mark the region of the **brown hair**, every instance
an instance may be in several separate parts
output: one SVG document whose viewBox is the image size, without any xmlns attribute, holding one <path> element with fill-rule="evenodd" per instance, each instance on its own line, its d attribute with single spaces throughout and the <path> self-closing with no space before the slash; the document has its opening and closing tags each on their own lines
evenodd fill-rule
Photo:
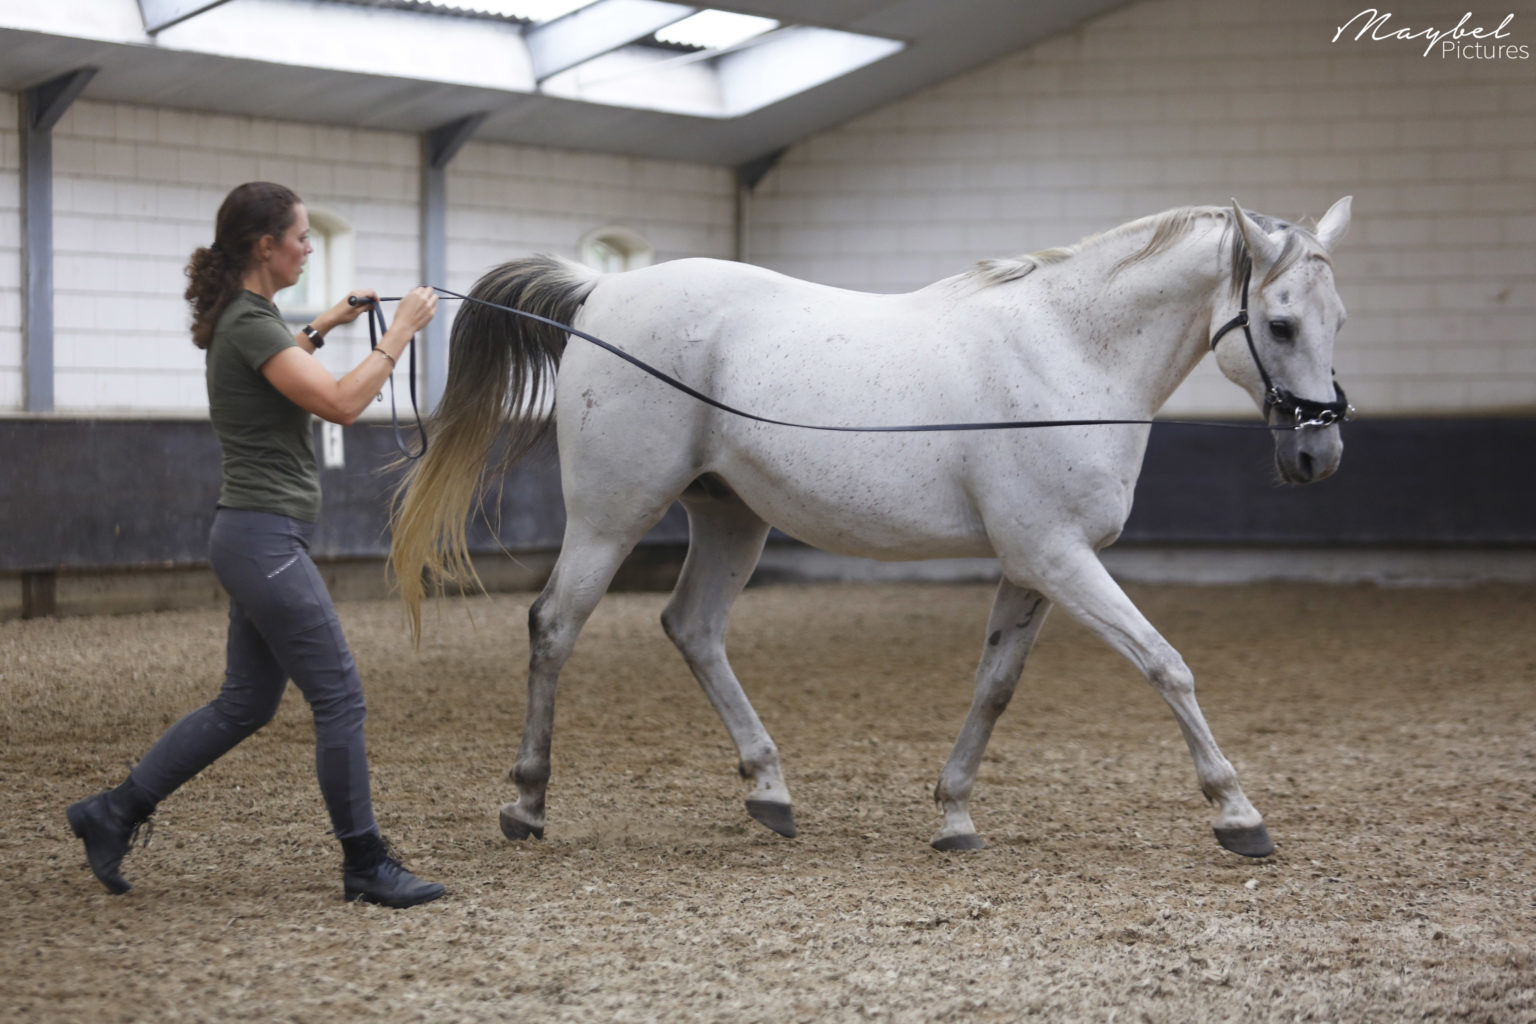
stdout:
<svg viewBox="0 0 1536 1024">
<path fill-rule="evenodd" d="M 239 291 L 255 245 L 265 234 L 280 238 L 294 221 L 294 208 L 302 202 L 296 193 L 284 186 L 268 182 L 253 182 L 240 185 L 231 191 L 221 205 L 216 218 L 215 239 L 211 246 L 196 248 L 185 270 L 189 283 L 184 295 L 192 309 L 192 339 L 197 348 L 206 349 L 210 343 L 215 325 L 230 301 Z"/>
</svg>

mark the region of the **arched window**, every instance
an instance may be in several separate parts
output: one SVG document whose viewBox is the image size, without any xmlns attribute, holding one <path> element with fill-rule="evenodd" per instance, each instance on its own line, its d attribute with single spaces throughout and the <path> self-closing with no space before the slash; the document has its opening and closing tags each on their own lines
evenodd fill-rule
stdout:
<svg viewBox="0 0 1536 1024">
<path fill-rule="evenodd" d="M 644 237 L 629 229 L 616 226 L 609 226 L 594 231 L 583 237 L 579 245 L 579 258 L 585 264 L 604 273 L 620 272 L 650 265 L 654 257 L 654 250 Z"/>
<path fill-rule="evenodd" d="M 274 300 L 286 319 L 307 320 L 328 308 L 342 295 L 352 288 L 355 271 L 354 250 L 355 232 L 342 218 L 322 208 L 307 207 L 310 225 L 310 243 L 313 249 L 300 282 L 277 293 Z"/>
</svg>

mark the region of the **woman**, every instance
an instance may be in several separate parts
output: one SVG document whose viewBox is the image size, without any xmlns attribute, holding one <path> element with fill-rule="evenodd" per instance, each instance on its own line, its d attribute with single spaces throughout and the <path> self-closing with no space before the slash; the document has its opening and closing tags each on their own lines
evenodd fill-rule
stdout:
<svg viewBox="0 0 1536 1024">
<path fill-rule="evenodd" d="M 343 851 L 344 898 L 406 907 L 437 898 L 444 890 L 405 871 L 381 837 L 372 812 L 363 727 L 365 711 L 361 682 L 326 588 L 307 550 L 320 505 L 320 489 L 311 429 L 311 414 L 342 424 L 352 423 L 385 383 L 403 350 L 434 315 L 437 299 L 431 288 L 416 288 L 401 300 L 393 324 L 360 364 L 337 381 L 313 354 L 329 330 L 366 312 L 345 299 L 294 335 L 272 302 L 276 292 L 298 282 L 309 253 L 307 212 L 296 194 L 279 184 L 249 183 L 232 190 L 218 212 L 214 244 L 196 251 L 187 269 L 194 344 L 204 349 L 211 421 L 222 448 L 222 485 L 210 539 L 210 559 L 217 577 L 231 595 L 225 680 L 218 697 L 169 728 L 119 786 L 68 807 L 68 824 L 84 842 L 92 873 L 114 894 L 130 890 L 118 869 L 140 825 L 170 793 L 274 717 L 288 679 L 293 679 L 314 712 L 319 786 Z M 360 290 L 351 295 L 376 299 L 374 291 Z"/>
</svg>

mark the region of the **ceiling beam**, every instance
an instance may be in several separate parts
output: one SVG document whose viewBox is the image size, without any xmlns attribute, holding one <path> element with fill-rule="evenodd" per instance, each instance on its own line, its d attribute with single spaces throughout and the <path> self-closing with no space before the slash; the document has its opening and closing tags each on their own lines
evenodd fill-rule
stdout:
<svg viewBox="0 0 1536 1024">
<path fill-rule="evenodd" d="M 648 36 L 695 13 L 696 7 L 659 0 L 598 0 L 600 1 L 527 31 L 524 38 L 531 57 L 535 80 L 541 82 L 554 75 Z"/>
<path fill-rule="evenodd" d="M 788 151 L 788 147 L 781 147 L 771 152 L 741 164 L 735 168 L 736 181 L 739 187 L 751 192 L 770 171 L 774 169 Z"/>
<path fill-rule="evenodd" d="M 84 67 L 58 76 L 26 90 L 24 94 L 26 124 L 23 128 L 46 133 L 52 129 L 98 71 L 97 67 Z"/>
<path fill-rule="evenodd" d="M 147 35 L 154 35 L 166 28 L 179 23 L 220 5 L 228 0 L 138 0 Z"/>
<path fill-rule="evenodd" d="M 99 69 L 86 66 L 51 79 L 24 91 L 20 97 L 21 242 L 22 246 L 21 288 L 23 297 L 22 340 L 24 367 L 24 411 L 31 413 L 46 413 L 54 411 L 55 345 L 52 129 Z"/>
<path fill-rule="evenodd" d="M 429 166 L 440 169 L 445 167 L 475 133 L 487 118 L 489 112 L 479 112 L 434 128 L 424 134 L 424 155 Z"/>
</svg>

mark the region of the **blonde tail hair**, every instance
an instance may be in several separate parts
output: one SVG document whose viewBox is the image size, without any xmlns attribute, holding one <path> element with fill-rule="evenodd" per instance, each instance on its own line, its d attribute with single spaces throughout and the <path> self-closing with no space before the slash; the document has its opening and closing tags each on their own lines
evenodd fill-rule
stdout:
<svg viewBox="0 0 1536 1024">
<path fill-rule="evenodd" d="M 465 302 L 455 319 L 451 334 L 449 371 L 444 394 L 429 423 L 430 446 L 423 457 L 411 464 L 395 493 L 391 509 L 392 541 L 388 563 L 406 607 L 413 639 L 420 642 L 421 604 L 429 585 L 439 594 L 448 580 L 480 586 L 467 546 L 467 521 L 481 500 L 481 481 L 499 439 L 505 442 L 494 472 L 502 473 L 551 432 L 553 421 L 541 408 L 552 391 L 567 335 L 558 328 L 476 302 Z M 598 281 L 596 273 L 578 263 L 540 254 L 508 262 L 488 271 L 473 287 L 469 296 L 569 324 Z"/>
</svg>

